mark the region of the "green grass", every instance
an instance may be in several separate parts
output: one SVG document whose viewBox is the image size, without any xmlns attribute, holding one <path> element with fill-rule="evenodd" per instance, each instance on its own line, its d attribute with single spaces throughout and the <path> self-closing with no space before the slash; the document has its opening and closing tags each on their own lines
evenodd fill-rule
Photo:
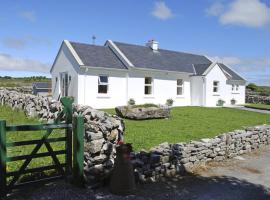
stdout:
<svg viewBox="0 0 270 200">
<path fill-rule="evenodd" d="M 4 106 L 0 106 L 0 120 L 6 120 L 8 125 L 34 124 L 38 124 L 42 123 L 39 120 L 31 118 L 27 118 L 23 112 L 18 111 L 14 111 L 9 107 Z M 26 131 L 22 132 L 7 132 L 7 142 L 24 141 L 36 139 L 40 139 L 44 133 L 44 131 Z M 10 147 L 7 148 L 7 157 L 13 156 L 26 155 L 30 154 L 33 149 L 36 145 L 24 145 L 26 146 Z M 43 157 L 41 158 L 36 158 L 31 161 L 29 165 L 29 168 L 48 165 L 52 165 L 53 163 L 51 157 Z M 21 165 L 22 165 L 23 161 L 15 161 L 13 162 L 9 162 L 7 166 L 7 171 L 14 171 L 18 170 Z M 63 142 L 57 142 L 51 143 L 53 150 L 63 150 L 65 146 Z M 53 132 L 49 138 L 55 137 L 64 136 L 64 131 L 62 130 L 53 131 Z M 39 153 L 43 152 L 47 152 L 46 146 L 45 148 L 44 144 L 38 152 Z M 57 156 L 62 164 L 64 161 L 64 155 L 59 155 Z"/>
<path fill-rule="evenodd" d="M 44 77 L 17 77 L 19 78 L 11 77 L 0 77 L 0 87 L 17 87 L 28 86 L 32 86 L 32 83 L 35 82 L 50 82 L 51 80 L 51 79 Z"/>
<path fill-rule="evenodd" d="M 134 149 L 138 150 L 143 149 L 147 150 L 163 142 L 175 143 L 179 142 L 183 142 L 216 136 L 217 135 L 237 129 L 243 129 L 243 127 L 264 124 L 270 124 L 270 115 L 227 108 L 216 108 L 194 107 L 176 107 L 172 109 L 172 117 L 169 119 L 161 119 L 137 121 L 125 119 L 126 128 L 125 137 L 125 142 L 129 142 L 133 144 Z M 114 109 L 107 109 L 106 111 L 110 113 L 114 113 Z"/>
<path fill-rule="evenodd" d="M 260 109 L 265 110 L 270 110 L 270 105 L 262 104 L 248 104 L 246 105 L 245 106 L 245 107 L 250 108 Z"/>
</svg>

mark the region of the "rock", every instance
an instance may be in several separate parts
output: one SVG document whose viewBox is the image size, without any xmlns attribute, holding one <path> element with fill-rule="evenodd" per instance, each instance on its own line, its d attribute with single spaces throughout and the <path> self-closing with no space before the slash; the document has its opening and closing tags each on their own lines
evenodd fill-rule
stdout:
<svg viewBox="0 0 270 200">
<path fill-rule="evenodd" d="M 169 118 L 170 116 L 170 108 L 168 107 L 141 107 L 123 106 L 118 106 L 120 107 L 116 107 L 115 110 L 118 116 L 129 119 L 135 119 L 139 120 L 146 119 L 150 119 Z"/>
<path fill-rule="evenodd" d="M 116 140 L 118 136 L 118 132 L 119 133 L 117 129 L 113 129 L 110 133 L 109 138 L 108 136 L 108 140 L 113 141 L 111 140 Z"/>
<path fill-rule="evenodd" d="M 86 134 L 89 140 L 97 140 L 103 138 L 103 133 L 100 131 L 96 132 L 86 131 Z"/>
<path fill-rule="evenodd" d="M 90 152 L 92 154 L 96 154 L 94 153 L 100 152 L 104 142 L 106 141 L 102 138 L 102 139 L 95 140 L 84 144 L 85 145 L 84 149 L 85 147 L 85 151 Z"/>
</svg>

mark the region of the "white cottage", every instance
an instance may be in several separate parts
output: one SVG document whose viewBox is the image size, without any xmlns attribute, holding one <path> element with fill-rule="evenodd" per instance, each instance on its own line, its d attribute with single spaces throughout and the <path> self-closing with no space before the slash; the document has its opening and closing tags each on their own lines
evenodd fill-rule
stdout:
<svg viewBox="0 0 270 200">
<path fill-rule="evenodd" d="M 64 40 L 50 71 L 52 76 L 52 94 L 54 99 L 58 99 L 62 96 L 73 96 L 76 103 L 87 105 L 97 108 L 111 108 L 121 105 L 126 105 L 129 99 L 134 99 L 137 104 L 149 103 L 164 104 L 167 99 L 174 99 L 174 106 L 207 106 L 212 107 L 216 106 L 219 100 L 225 101 L 225 105 L 238 104 L 245 104 L 245 79 L 243 78 L 233 70 L 224 64 L 213 62 L 204 56 L 161 49 L 158 46 L 158 42 L 151 40 L 144 46 L 115 42 L 110 40 L 106 41 L 104 46 L 85 44 Z"/>
</svg>

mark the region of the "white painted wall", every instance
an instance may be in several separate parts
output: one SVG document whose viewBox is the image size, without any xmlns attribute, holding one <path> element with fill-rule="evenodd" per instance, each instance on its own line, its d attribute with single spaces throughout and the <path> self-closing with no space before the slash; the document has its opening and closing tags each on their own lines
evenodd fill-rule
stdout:
<svg viewBox="0 0 270 200">
<path fill-rule="evenodd" d="M 87 72 L 83 71 L 79 74 L 78 81 L 79 90 L 78 91 L 78 103 L 88 105 L 94 108 L 113 108 L 122 105 L 126 105 L 128 100 L 132 97 L 136 102 L 136 104 L 152 103 L 161 104 L 165 104 L 167 99 L 172 98 L 174 101 L 174 106 L 179 106 L 190 105 L 190 80 L 188 74 L 179 74 L 179 75 L 154 72 L 148 71 L 148 72 L 140 70 L 131 70 L 125 71 L 121 70 L 111 70 L 88 68 Z M 109 89 L 108 94 L 98 94 L 98 75 L 109 75 Z M 144 95 L 144 86 L 145 76 L 153 77 L 153 95 Z M 177 78 L 184 80 L 184 94 L 181 96 L 177 96 L 176 93 L 177 84 L 176 81 Z"/>
<path fill-rule="evenodd" d="M 179 106 L 190 105 L 190 78 L 188 74 L 178 73 L 165 72 L 161 72 L 146 70 L 138 70 L 134 69 L 129 71 L 128 86 L 128 99 L 133 98 L 137 104 L 151 103 L 160 104 L 165 104 L 167 99 L 173 99 L 174 101 L 173 106 Z M 145 77 L 153 77 L 153 95 L 144 95 L 144 85 Z M 183 95 L 177 97 L 177 79 L 183 79 L 184 83 L 183 87 Z"/>
<path fill-rule="evenodd" d="M 204 104 L 204 76 L 191 76 L 191 105 L 194 106 L 203 106 Z"/>
<path fill-rule="evenodd" d="M 94 108 L 113 108 L 120 105 L 126 105 L 127 100 L 126 99 L 126 72 L 118 70 L 110 70 L 100 69 L 88 68 L 88 71 L 83 71 L 79 74 L 78 81 L 78 103 L 81 104 L 88 105 Z M 109 88 L 107 94 L 98 94 L 98 75 L 108 75 Z"/>
<path fill-rule="evenodd" d="M 71 81 L 69 85 L 69 91 L 68 89 L 69 96 L 73 96 L 75 100 L 75 103 L 78 103 L 78 75 L 77 71 L 79 70 L 79 66 L 73 56 L 70 52 L 65 43 L 62 43 L 61 47 L 56 58 L 53 66 L 51 71 L 52 79 L 52 95 L 53 99 L 58 99 L 60 92 L 60 73 L 65 72 L 67 72 L 71 77 Z M 58 80 L 56 83 L 56 76 Z"/>
<path fill-rule="evenodd" d="M 232 85 L 226 83 L 227 79 L 226 77 L 218 65 L 215 65 L 210 72 L 206 75 L 205 80 L 205 106 L 213 107 L 216 106 L 218 100 L 221 99 L 225 101 L 225 105 L 231 105 L 231 100 L 234 99 L 236 100 L 236 104 L 244 104 L 245 102 L 245 85 L 240 85 L 239 87 L 239 91 L 232 91 Z M 219 81 L 219 92 L 214 94 L 213 89 L 213 81 Z"/>
</svg>

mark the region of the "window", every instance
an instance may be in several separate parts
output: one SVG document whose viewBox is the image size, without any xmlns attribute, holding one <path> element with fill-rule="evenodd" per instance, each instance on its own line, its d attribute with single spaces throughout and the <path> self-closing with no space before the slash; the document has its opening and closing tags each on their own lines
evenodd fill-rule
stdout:
<svg viewBox="0 0 270 200">
<path fill-rule="evenodd" d="M 239 89 L 239 85 L 236 85 L 236 91 L 240 90 Z"/>
<path fill-rule="evenodd" d="M 152 93 L 152 86 L 153 82 L 152 77 L 145 77 L 145 87 L 144 94 L 147 95 L 151 95 Z"/>
<path fill-rule="evenodd" d="M 213 81 L 213 92 L 215 93 L 219 92 L 219 81 Z"/>
<path fill-rule="evenodd" d="M 103 94 L 107 94 L 108 92 L 108 76 L 105 76 L 101 75 L 100 77 L 99 75 L 98 82 L 98 93 Z"/>
<path fill-rule="evenodd" d="M 236 85 L 232 84 L 232 91 L 234 91 L 235 86 Z"/>
<path fill-rule="evenodd" d="M 177 95 L 183 95 L 183 80 L 181 79 L 177 79 Z"/>
</svg>

